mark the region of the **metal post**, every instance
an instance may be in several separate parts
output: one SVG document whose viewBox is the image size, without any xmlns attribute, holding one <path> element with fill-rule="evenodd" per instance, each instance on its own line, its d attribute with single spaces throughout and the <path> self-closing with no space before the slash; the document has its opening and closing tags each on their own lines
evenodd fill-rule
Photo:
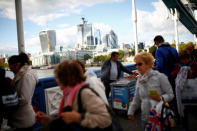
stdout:
<svg viewBox="0 0 197 131">
<path fill-rule="evenodd" d="M 25 52 L 24 39 L 23 24 L 22 9 L 22 5 L 21 0 L 15 0 L 15 4 L 16 16 L 17 32 L 18 40 L 18 53 Z"/>
<path fill-rule="evenodd" d="M 197 10 L 194 10 L 194 17 L 196 21 L 197 19 Z M 194 40 L 196 44 L 197 42 L 197 34 L 194 34 Z"/>
<path fill-rule="evenodd" d="M 194 34 L 194 41 L 196 45 L 197 43 L 197 34 Z"/>
<path fill-rule="evenodd" d="M 179 43 L 178 30 L 178 13 L 176 8 L 174 9 L 173 10 L 174 21 L 175 29 L 175 40 L 177 52 L 178 50 L 179 52 L 178 47 Z"/>
<path fill-rule="evenodd" d="M 134 28 L 135 38 L 135 56 L 138 52 L 138 42 L 137 29 L 137 16 L 136 7 L 135 0 L 132 0 L 132 15 Z"/>
</svg>

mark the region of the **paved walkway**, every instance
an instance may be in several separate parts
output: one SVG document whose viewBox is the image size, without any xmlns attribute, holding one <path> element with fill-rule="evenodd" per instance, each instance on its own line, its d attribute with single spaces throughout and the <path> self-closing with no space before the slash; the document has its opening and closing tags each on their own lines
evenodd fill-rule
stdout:
<svg viewBox="0 0 197 131">
<path fill-rule="evenodd" d="M 120 121 L 120 123 L 123 129 L 123 131 L 141 131 L 141 119 L 140 114 L 141 116 L 140 112 L 136 113 L 136 120 L 133 122 L 132 123 L 129 119 L 128 121 L 126 114 L 121 112 L 122 113 L 118 112 L 120 113 L 117 113 L 117 115 Z M 187 120 L 188 122 L 189 131 L 197 131 L 197 113 L 191 112 L 191 110 L 188 114 L 188 118 L 190 119 Z M 179 125 L 175 125 L 177 126 L 171 130 L 173 131 L 186 131 L 182 128 L 184 127 L 180 124 Z M 7 128 L 6 130 L 5 128 L 2 130 L 0 131 L 11 131 L 11 130 Z M 6 127 L 5 125 L 2 126 Z"/>
</svg>

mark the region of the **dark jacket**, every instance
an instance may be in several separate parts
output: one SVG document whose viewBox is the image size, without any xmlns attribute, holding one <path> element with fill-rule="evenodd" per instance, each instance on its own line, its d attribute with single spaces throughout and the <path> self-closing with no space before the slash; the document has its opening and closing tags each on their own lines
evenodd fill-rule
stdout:
<svg viewBox="0 0 197 131">
<path fill-rule="evenodd" d="M 170 78 L 170 74 L 173 68 L 172 66 L 171 69 L 169 69 L 169 66 L 168 59 L 172 59 L 172 55 L 170 58 L 169 56 L 169 52 L 170 50 L 174 58 L 173 63 L 174 61 L 174 64 L 178 62 L 178 54 L 175 48 L 171 47 L 168 43 L 162 43 L 158 48 L 156 51 L 155 55 L 156 59 L 156 70 L 157 70 L 162 73 L 163 73 Z"/>
<path fill-rule="evenodd" d="M 105 61 L 104 62 L 101 69 L 101 80 L 104 81 L 109 81 L 110 80 L 110 76 L 111 64 L 111 58 Z M 123 66 L 121 62 L 117 61 L 116 64 L 117 62 L 117 66 L 118 74 L 117 79 L 119 79 L 121 74 L 121 71 L 128 73 L 128 74 L 132 74 L 132 72 L 128 70 L 128 69 Z"/>
</svg>

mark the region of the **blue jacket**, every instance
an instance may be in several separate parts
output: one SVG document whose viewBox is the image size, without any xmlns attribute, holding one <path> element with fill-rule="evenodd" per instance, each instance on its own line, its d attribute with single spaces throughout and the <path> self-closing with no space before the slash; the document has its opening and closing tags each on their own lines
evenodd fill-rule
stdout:
<svg viewBox="0 0 197 131">
<path fill-rule="evenodd" d="M 178 54 L 175 48 L 172 47 L 168 44 L 170 43 L 161 43 L 161 44 L 156 51 L 155 55 L 156 61 L 156 70 L 157 70 L 162 73 L 164 73 L 167 77 L 168 75 L 168 79 L 170 79 L 170 74 L 172 70 L 169 69 L 169 63 L 167 63 L 169 58 L 168 59 L 169 53 L 170 50 L 171 52 L 174 57 L 174 64 L 178 62 Z M 173 70 L 173 67 L 172 68 Z"/>
</svg>

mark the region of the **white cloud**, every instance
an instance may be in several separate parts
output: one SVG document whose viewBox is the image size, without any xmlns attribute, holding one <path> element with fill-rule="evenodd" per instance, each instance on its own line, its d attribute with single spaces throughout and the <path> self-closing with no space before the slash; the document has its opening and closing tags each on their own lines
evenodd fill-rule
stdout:
<svg viewBox="0 0 197 131">
<path fill-rule="evenodd" d="M 3 54 L 8 54 L 9 56 L 13 55 L 17 55 L 18 54 L 18 50 L 17 45 L 15 45 L 8 43 L 4 44 L 6 43 L 0 43 L 0 45 L 4 45 L 5 46 L 0 46 L 0 53 Z"/>
<path fill-rule="evenodd" d="M 109 33 L 110 31 L 111 30 L 112 30 L 111 26 L 107 24 L 101 23 L 95 23 L 94 25 L 93 23 L 93 28 L 94 30 L 99 29 L 101 33 L 101 37 L 102 36 Z"/>
<path fill-rule="evenodd" d="M 143 41 L 152 40 L 154 36 L 159 34 L 164 36 L 165 37 L 169 37 L 174 38 L 174 22 L 171 17 L 167 19 L 168 10 L 167 9 L 163 2 L 161 0 L 157 2 L 153 2 L 152 4 L 155 9 L 153 12 L 148 12 L 139 10 L 137 11 L 138 19 L 138 36 L 140 41 Z M 191 34 L 179 21 L 178 27 L 179 35 L 188 34 L 192 35 Z M 171 42 L 170 40 L 169 42 Z"/>
<path fill-rule="evenodd" d="M 57 45 L 61 45 L 65 47 L 74 47 L 75 44 L 77 40 L 77 27 L 75 26 L 67 28 L 63 29 L 60 29 L 56 30 L 57 44 Z"/>
<path fill-rule="evenodd" d="M 96 4 L 107 3 L 117 2 L 121 2 L 125 0 L 24 0 L 22 1 L 23 15 L 25 20 L 29 20 L 37 24 L 42 26 L 46 26 L 47 22 L 65 16 L 67 16 L 73 13 L 76 14 L 80 14 L 82 10 L 82 8 L 80 7 L 92 6 Z M 1 0 L 0 3 L 0 16 L 12 19 L 15 19 L 15 5 L 14 0 Z"/>
<path fill-rule="evenodd" d="M 60 24 L 56 26 L 59 28 L 64 28 L 69 26 L 69 24 Z"/>
<path fill-rule="evenodd" d="M 40 43 L 39 36 L 38 36 L 28 39 L 25 40 L 25 48 L 26 52 L 33 54 L 36 53 L 41 52 L 41 47 Z"/>
<path fill-rule="evenodd" d="M 55 13 L 57 14 L 53 13 L 51 14 L 50 14 L 39 16 L 34 15 L 36 16 L 31 16 L 30 15 L 29 20 L 41 26 L 47 26 L 47 22 L 51 21 L 57 18 L 64 17 L 62 16 L 67 16 L 67 14 L 59 13 L 60 14 Z"/>
<path fill-rule="evenodd" d="M 150 12 L 141 10 L 137 10 L 137 19 L 138 37 L 138 41 L 141 42 L 146 42 L 146 44 L 151 44 L 151 42 L 156 35 L 163 35 L 166 40 L 166 41 L 171 42 L 175 37 L 174 21 L 172 20 L 172 16 L 168 15 L 168 10 L 164 3 L 160 0 L 157 1 L 159 2 L 153 2 L 152 4 L 152 8 L 154 8 L 154 11 Z M 182 22 L 178 22 L 178 29 L 180 42 L 185 41 L 183 42 L 193 41 L 193 35 L 180 23 Z M 127 43 L 134 42 L 134 30 L 133 32 L 134 27 L 133 27 L 131 33 L 126 34 L 118 34 L 119 38 L 119 44 L 122 43 Z M 129 22 L 127 20 L 127 23 L 130 23 L 131 20 L 132 22 L 132 16 L 130 20 L 129 18 Z M 130 24 L 133 26 L 133 23 Z"/>
</svg>

